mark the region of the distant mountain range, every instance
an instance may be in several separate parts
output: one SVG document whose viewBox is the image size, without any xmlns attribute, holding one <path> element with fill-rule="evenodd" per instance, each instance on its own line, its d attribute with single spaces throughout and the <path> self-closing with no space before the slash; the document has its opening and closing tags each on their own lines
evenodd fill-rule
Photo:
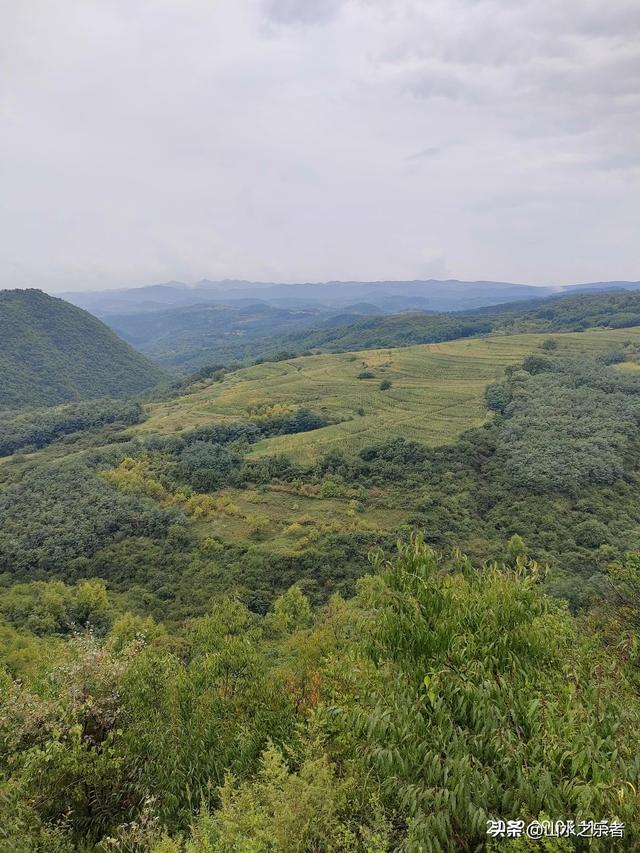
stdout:
<svg viewBox="0 0 640 853">
<path fill-rule="evenodd" d="M 555 294 L 640 288 L 640 282 L 610 281 L 567 286 L 539 286 L 487 281 L 464 282 L 455 280 L 439 280 L 304 283 L 296 284 L 268 283 L 233 280 L 215 281 L 203 280 L 194 285 L 173 282 L 123 290 L 62 294 L 63 298 L 101 317 L 114 314 L 138 313 L 209 304 L 221 304 L 238 306 L 262 303 L 287 310 L 312 308 L 339 310 L 364 302 L 370 312 L 393 313 L 409 310 L 444 311 L 465 310 L 503 303 L 545 297 Z"/>
<path fill-rule="evenodd" d="M 375 347 L 376 329 L 392 329 L 391 340 L 453 333 L 454 329 L 467 328 L 480 332 L 487 324 L 486 318 L 473 318 L 471 325 L 462 317 L 427 324 L 426 316 L 454 312 L 471 312 L 527 302 L 532 305 L 561 295 L 640 290 L 640 282 L 602 282 L 570 286 L 534 286 L 500 282 L 422 281 L 343 282 L 288 284 L 229 280 L 216 282 L 204 280 L 194 285 L 174 282 L 124 290 L 67 294 L 65 298 L 99 317 L 119 335 L 164 368 L 188 373 L 216 363 L 228 364 L 250 360 L 282 350 L 298 351 L 304 340 L 311 346 L 336 345 L 351 339 L 359 346 L 365 340 Z M 371 323 L 374 318 L 400 314 L 420 311 L 421 320 L 401 320 L 388 325 Z M 412 328 L 402 332 L 408 322 Z M 353 333 L 347 330 L 355 324 Z"/>
<path fill-rule="evenodd" d="M 0 290 L 0 410 L 52 405 L 66 401 L 104 397 L 122 397 L 139 393 L 166 378 L 163 371 L 118 337 L 103 323 L 85 311 L 58 298 L 53 298 L 38 290 Z"/>
</svg>

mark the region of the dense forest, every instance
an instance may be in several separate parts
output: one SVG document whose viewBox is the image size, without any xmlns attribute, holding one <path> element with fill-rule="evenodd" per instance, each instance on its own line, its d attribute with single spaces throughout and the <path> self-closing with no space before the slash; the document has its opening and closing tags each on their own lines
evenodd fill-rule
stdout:
<svg viewBox="0 0 640 853">
<path fill-rule="evenodd" d="M 138 393 L 162 381 L 165 377 L 163 372 L 119 338 L 104 324 L 86 312 L 62 300 L 51 297 L 38 290 L 0 290 L 0 409 L 47 406 L 68 401 L 104 397 L 123 397 Z"/>
<path fill-rule="evenodd" d="M 374 573 L 363 577 L 349 601 L 335 595 L 316 613 L 298 585 L 278 597 L 265 615 L 255 614 L 234 597 L 212 601 L 206 614 L 170 632 L 151 619 L 120 612 L 99 583 L 26 585 L 4 595 L 0 607 L 14 622 L 3 629 L 5 669 L 0 718 L 2 784 L 0 836 L 7 850 L 150 850 L 159 853 L 214 851 L 361 851 L 478 849 L 487 840 L 487 821 L 505 814 L 529 823 L 560 815 L 587 829 L 597 814 L 601 827 L 625 827 L 627 850 L 639 844 L 637 729 L 640 712 L 632 661 L 616 647 L 609 648 L 592 626 L 571 616 L 540 589 L 538 565 L 520 556 L 505 564 L 479 567 L 457 553 L 445 560 L 417 538 L 408 541 L 389 562 L 374 554 Z M 612 604 L 594 614 L 598 631 L 631 643 L 637 610 Z M 549 839 L 559 850 L 575 848 L 570 839 Z M 592 849 L 604 849 L 610 838 L 590 839 Z M 29 621 L 36 634 L 17 627 Z"/>
<path fill-rule="evenodd" d="M 11 455 L 18 451 L 26 451 L 40 449 L 55 441 L 63 436 L 110 424 L 119 425 L 129 425 L 139 422 L 143 417 L 143 407 L 138 400 L 116 400 L 104 399 L 81 402 L 40 409 L 30 409 L 19 412 L 8 411 L 0 412 L 0 457 Z"/>
<path fill-rule="evenodd" d="M 271 442 L 303 437 L 311 442 L 333 426 L 329 412 L 299 404 L 257 404 L 247 390 L 243 418 L 217 417 L 206 396 L 222 386 L 239 396 L 249 384 L 220 366 L 193 379 L 208 419 L 199 425 L 180 425 L 181 390 L 168 401 L 178 426 L 150 429 L 158 404 L 147 399 L 99 399 L 4 413 L 0 422 L 0 842 L 1 851 L 204 853 L 264 853 L 504 850 L 486 831 L 491 821 L 574 821 L 576 835 L 539 842 L 520 837 L 509 850 L 607 849 L 623 831 L 622 850 L 640 847 L 640 767 L 636 746 L 639 721 L 640 375 L 632 293 L 569 298 L 488 315 L 502 318 L 498 334 L 539 328 L 526 357 L 494 372 L 484 391 L 486 421 L 439 445 L 407 439 L 401 422 L 381 440 L 300 457 L 268 451 Z M 593 345 L 562 347 L 562 331 L 583 323 L 625 330 L 616 349 Z M 390 380 L 374 399 L 384 406 L 396 387 Z M 383 385 L 379 375 L 354 381 Z M 400 329 L 400 318 L 392 317 L 385 329 Z M 607 828 L 596 838 L 589 820 Z"/>
</svg>

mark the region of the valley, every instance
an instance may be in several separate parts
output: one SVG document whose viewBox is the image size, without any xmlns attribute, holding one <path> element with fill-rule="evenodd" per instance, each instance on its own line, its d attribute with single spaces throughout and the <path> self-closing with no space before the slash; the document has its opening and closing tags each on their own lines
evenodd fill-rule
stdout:
<svg viewBox="0 0 640 853">
<path fill-rule="evenodd" d="M 621 814 L 632 829 L 639 824 L 636 802 L 593 783 L 593 772 L 624 792 L 637 780 L 635 757 L 640 714 L 637 667 L 637 556 L 640 552 L 640 335 L 634 294 L 606 294 L 493 313 L 488 334 L 484 310 L 464 320 L 411 314 L 357 321 L 327 334 L 355 348 L 331 353 L 329 340 L 306 355 L 280 352 L 251 364 L 212 365 L 188 377 L 165 376 L 141 395 L 156 367 L 125 347 L 132 375 L 113 373 L 115 397 L 86 398 L 73 385 L 53 406 L 21 406 L 0 411 L 0 727 L 7 759 L 0 749 L 0 841 L 17 850 L 26 832 L 34 850 L 103 853 L 106 833 L 137 853 L 188 853 L 181 835 L 219 837 L 257 812 L 270 825 L 253 798 L 276 796 L 299 809 L 299 793 L 313 791 L 304 820 L 316 821 L 316 795 L 335 810 L 322 826 L 347 838 L 342 849 L 390 853 L 405 837 L 443 852 L 457 828 L 481 845 L 489 812 L 513 797 L 520 813 L 537 816 L 541 774 L 552 780 L 545 802 L 578 817 L 585 789 L 600 814 Z M 463 803 L 480 803 L 472 816 L 452 801 L 433 818 L 433 792 L 424 781 L 425 761 L 439 789 L 460 791 Z M 93 359 L 92 383 L 110 372 L 111 344 Z M 489 773 L 496 775 L 496 792 L 478 793 Z M 545 702 L 545 726 L 532 721 Z M 63 345 L 53 351 L 59 364 L 67 357 Z M 495 745 L 509 759 L 491 759 Z M 411 336 L 425 342 L 394 345 Z"/>
<path fill-rule="evenodd" d="M 640 1 L 548 3 L 292 0 L 27 3 L 0 3 L 0 174 L 0 853 L 640 853 L 640 77 Z"/>
</svg>

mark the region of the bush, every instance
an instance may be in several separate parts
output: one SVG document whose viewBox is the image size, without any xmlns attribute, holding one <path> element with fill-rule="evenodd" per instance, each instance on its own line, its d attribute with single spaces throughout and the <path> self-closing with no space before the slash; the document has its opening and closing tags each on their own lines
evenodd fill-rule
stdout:
<svg viewBox="0 0 640 853">
<path fill-rule="evenodd" d="M 185 448 L 181 453 L 179 459 L 179 472 L 186 482 L 199 491 L 215 490 L 225 483 L 234 467 L 238 466 L 242 457 L 223 446 L 203 441 L 196 441 Z"/>
<path fill-rule="evenodd" d="M 606 365 L 613 365 L 622 363 L 626 360 L 626 356 L 625 351 L 619 350 L 617 351 L 612 351 L 602 354 L 598 357 L 598 361 Z"/>
</svg>

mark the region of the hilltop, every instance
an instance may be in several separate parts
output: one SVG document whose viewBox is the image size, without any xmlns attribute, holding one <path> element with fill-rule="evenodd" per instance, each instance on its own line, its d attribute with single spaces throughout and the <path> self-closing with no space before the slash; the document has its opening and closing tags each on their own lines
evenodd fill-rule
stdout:
<svg viewBox="0 0 640 853">
<path fill-rule="evenodd" d="M 0 407 L 8 409 L 52 405 L 65 401 L 103 397 L 121 397 L 138 393 L 161 381 L 165 376 L 162 370 L 150 362 L 89 313 L 60 299 L 49 296 L 37 289 L 0 291 L 0 371 L 3 379 L 0 388 Z"/>
</svg>

